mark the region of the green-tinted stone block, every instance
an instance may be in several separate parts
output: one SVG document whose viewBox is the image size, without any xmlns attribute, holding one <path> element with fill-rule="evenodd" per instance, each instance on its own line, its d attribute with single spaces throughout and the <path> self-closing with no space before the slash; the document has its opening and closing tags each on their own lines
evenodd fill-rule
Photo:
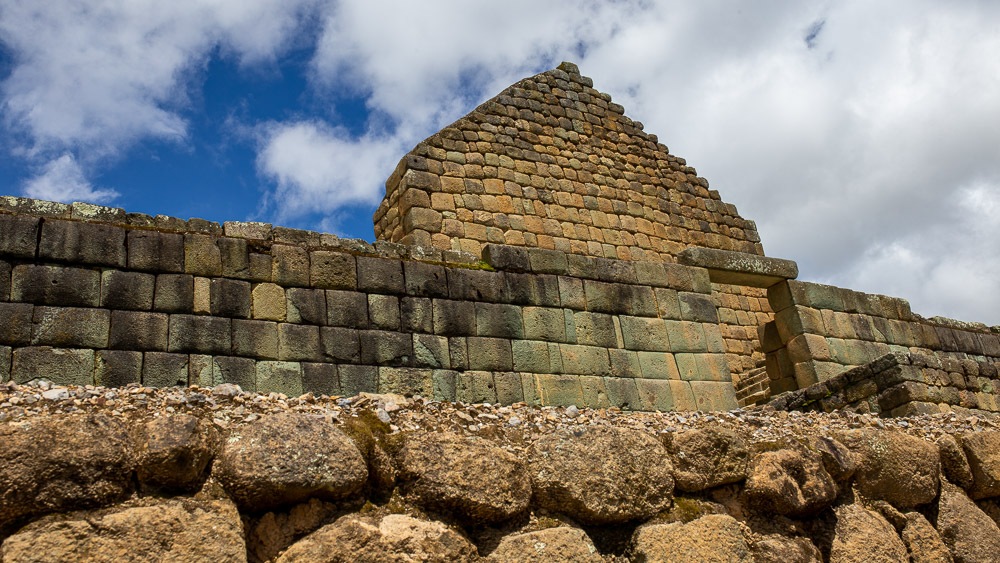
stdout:
<svg viewBox="0 0 1000 563">
<path fill-rule="evenodd" d="M 302 368 L 300 362 L 272 361 L 261 361 L 256 363 L 256 384 L 257 392 L 266 394 L 271 392 L 280 393 L 293 397 L 303 394 Z"/>
<path fill-rule="evenodd" d="M 680 380 L 680 375 L 673 355 L 665 352 L 638 352 L 637 355 L 641 373 L 641 377 L 647 379 L 665 379 Z"/>
</svg>

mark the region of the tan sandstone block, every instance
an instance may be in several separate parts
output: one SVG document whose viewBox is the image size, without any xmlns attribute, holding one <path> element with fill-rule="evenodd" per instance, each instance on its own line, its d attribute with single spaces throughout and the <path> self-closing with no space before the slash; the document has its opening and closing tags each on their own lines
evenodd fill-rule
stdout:
<svg viewBox="0 0 1000 563">
<path fill-rule="evenodd" d="M 284 321 L 286 317 L 286 300 L 284 290 L 281 286 L 271 283 L 263 283 L 257 285 L 253 288 L 251 296 L 252 306 L 252 317 L 256 319 L 279 321 Z"/>
</svg>

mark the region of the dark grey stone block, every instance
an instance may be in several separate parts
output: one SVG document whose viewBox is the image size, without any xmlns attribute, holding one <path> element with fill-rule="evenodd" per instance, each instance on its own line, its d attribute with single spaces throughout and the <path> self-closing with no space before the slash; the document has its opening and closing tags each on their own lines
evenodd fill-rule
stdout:
<svg viewBox="0 0 1000 563">
<path fill-rule="evenodd" d="M 328 323 L 327 314 L 327 298 L 325 290 L 318 289 L 290 288 L 286 290 L 287 310 L 287 318 L 289 322 L 304 324 L 324 325 Z"/>
<path fill-rule="evenodd" d="M 500 270 L 514 272 L 525 272 L 530 271 L 528 248 L 494 244 L 488 244 L 483 248 L 482 255 L 484 261 L 496 270 Z"/>
<path fill-rule="evenodd" d="M 34 307 L 32 333 L 32 344 L 72 348 L 107 348 L 110 323 L 110 312 L 104 309 L 57 307 L 42 307 Z"/>
<path fill-rule="evenodd" d="M 234 318 L 249 318 L 251 307 L 251 284 L 245 281 L 241 281 L 224 278 L 211 279 L 210 303 L 211 315 L 216 316 Z"/>
<path fill-rule="evenodd" d="M 361 357 L 358 331 L 354 329 L 337 327 L 321 327 L 321 342 L 325 358 L 340 363 L 360 363 Z"/>
<path fill-rule="evenodd" d="M 468 343 L 469 370 L 495 371 L 513 371 L 513 362 L 511 344 L 509 340 L 497 338 L 471 337 L 467 339 Z"/>
<path fill-rule="evenodd" d="M 121 350 L 156 351 L 166 351 L 168 341 L 168 314 L 160 313 L 129 311 L 112 311 L 110 322 L 111 327 L 108 347 Z"/>
<path fill-rule="evenodd" d="M 394 294 L 405 294 L 405 289 L 402 261 L 375 257 L 358 256 L 357 261 L 358 289 L 364 292 Z"/>
<path fill-rule="evenodd" d="M 348 365 L 339 365 L 338 372 L 340 378 L 341 392 L 346 396 L 354 396 L 362 392 L 377 392 L 378 368 L 374 366 Z"/>
<path fill-rule="evenodd" d="M 162 352 L 145 352 L 143 357 L 142 376 L 142 382 L 144 386 L 157 387 L 188 386 L 189 368 L 189 358 L 187 354 L 178 354 Z"/>
<path fill-rule="evenodd" d="M 11 364 L 13 349 L 8 346 L 0 346 L 0 382 L 7 382 L 10 378 L 11 368 Z"/>
<path fill-rule="evenodd" d="M 223 237 L 216 240 L 220 253 L 221 267 L 222 275 L 226 277 L 242 279 L 250 279 L 251 274 L 248 245 L 246 239 Z"/>
<path fill-rule="evenodd" d="M 403 265 L 405 277 L 405 290 L 407 295 L 422 297 L 433 297 L 442 298 L 448 296 L 448 289 L 446 269 L 442 266 L 438 265 L 412 261 L 405 261 Z"/>
<path fill-rule="evenodd" d="M 273 360 L 278 358 L 278 331 L 276 322 L 256 320 L 233 319 L 232 324 L 232 354 L 252 358 Z"/>
<path fill-rule="evenodd" d="M 94 368 L 94 351 L 87 349 L 76 349 L 54 348 L 47 346 L 16 348 L 13 352 L 11 379 L 16 382 L 23 383 L 38 379 L 45 379 L 58 384 L 69 385 L 84 385 L 93 384 Z"/>
<path fill-rule="evenodd" d="M 116 267 L 126 267 L 125 229 L 117 226 L 51 219 L 47 219 L 41 223 L 42 234 L 39 243 L 38 254 L 40 258 L 79 263 L 104 265 Z"/>
<path fill-rule="evenodd" d="M 101 306 L 111 309 L 140 310 L 151 310 L 153 305 L 156 276 L 152 274 L 114 270 L 107 270 L 102 273 L 101 296 Z"/>
<path fill-rule="evenodd" d="M 475 301 L 498 302 L 508 302 L 504 273 L 460 268 L 451 268 L 447 270 L 449 291 L 449 297 L 453 299 Z"/>
<path fill-rule="evenodd" d="M 377 329 L 398 331 L 400 328 L 400 311 L 399 298 L 391 295 L 372 294 L 368 296 L 368 306 L 370 326 Z"/>
<path fill-rule="evenodd" d="M 445 336 L 468 336 L 476 334 L 475 304 L 469 301 L 435 300 L 433 302 L 433 325 L 435 334 Z"/>
<path fill-rule="evenodd" d="M 309 256 L 310 264 L 309 282 L 311 287 L 327 289 L 353 290 L 357 288 L 357 269 L 355 257 L 351 254 L 329 251 L 312 251 Z"/>
<path fill-rule="evenodd" d="M 321 363 L 302 363 L 303 376 L 303 390 L 318 395 L 335 396 L 340 394 L 341 387 L 340 385 L 337 367 L 335 364 Z"/>
<path fill-rule="evenodd" d="M 0 261 L 0 301 L 9 301 L 10 297 L 11 280 L 12 272 L 12 265 L 8 262 L 4 261 Z"/>
<path fill-rule="evenodd" d="M 13 268 L 12 279 L 11 300 L 39 304 L 65 306 L 98 307 L 100 300 L 100 271 L 70 267 L 31 265 L 18 265 Z"/>
<path fill-rule="evenodd" d="M 386 331 L 364 330 L 359 332 L 361 352 L 361 363 L 369 365 L 388 366 L 407 366 L 411 364 L 413 355 L 411 334 Z"/>
<path fill-rule="evenodd" d="M 513 339 L 523 338 L 524 332 L 520 307 L 515 305 L 484 303 L 476 303 L 475 308 L 477 335 Z"/>
<path fill-rule="evenodd" d="M 231 321 L 227 318 L 187 315 L 170 315 L 169 325 L 168 349 L 172 352 L 183 352 L 222 355 L 229 355 L 231 351 Z"/>
<path fill-rule="evenodd" d="M 449 337 L 448 344 L 451 368 L 457 370 L 464 370 L 469 369 L 469 358 L 467 338 L 463 337 Z"/>
<path fill-rule="evenodd" d="M 0 255 L 22 258 L 34 258 L 36 254 L 36 247 L 38 240 L 38 230 L 40 221 L 38 218 L 4 214 L 0 214 Z"/>
<path fill-rule="evenodd" d="M 161 274 L 156 276 L 154 296 L 154 310 L 170 313 L 193 313 L 194 295 L 194 276 L 187 274 Z"/>
<path fill-rule="evenodd" d="M 28 345 L 31 340 L 33 311 L 34 307 L 30 304 L 24 303 L 0 303 L 0 339 L 0 343 L 12 346 L 19 346 Z"/>
<path fill-rule="evenodd" d="M 320 337 L 320 327 L 309 325 L 300 325 L 281 322 L 278 326 L 278 352 L 279 360 L 317 362 L 324 360 Z"/>
<path fill-rule="evenodd" d="M 561 305 L 559 290 L 558 278 L 552 275 L 540 274 L 506 273 L 504 277 L 510 302 L 514 304 L 556 307 Z"/>
<path fill-rule="evenodd" d="M 329 325 L 356 328 L 368 328 L 368 299 L 365 293 L 352 291 L 328 290 L 326 294 L 327 300 L 327 321 Z"/>
<path fill-rule="evenodd" d="M 217 381 L 216 384 L 225 383 L 232 383 L 237 385 L 243 390 L 247 392 L 256 392 L 256 363 L 253 359 L 230 356 L 215 356 L 213 359 Z"/>
<path fill-rule="evenodd" d="M 134 230 L 129 231 L 127 236 L 128 254 L 128 265 L 130 269 L 150 271 L 160 273 L 179 273 L 184 272 L 184 235 L 177 233 L 168 233 L 149 230 Z"/>
<path fill-rule="evenodd" d="M 217 237 L 204 234 L 189 233 L 184 235 L 185 272 L 196 276 L 215 277 L 222 275 L 221 251 L 216 244 Z"/>
<path fill-rule="evenodd" d="M 678 294 L 680 306 L 681 318 L 684 320 L 712 323 L 719 323 L 718 310 L 710 296 L 694 293 L 682 292 Z"/>
<path fill-rule="evenodd" d="M 433 313 L 432 300 L 429 298 L 413 297 L 405 297 L 400 300 L 400 313 L 402 330 L 406 332 L 425 333 L 433 333 Z"/>
<path fill-rule="evenodd" d="M 448 345 L 448 339 L 444 337 L 427 334 L 413 334 L 413 362 L 415 367 L 444 368 L 450 367 L 450 361 Z"/>
<path fill-rule="evenodd" d="M 100 350 L 96 352 L 94 376 L 96 385 L 108 387 L 123 387 L 132 383 L 141 383 L 143 356 L 142 352 L 119 350 Z"/>
</svg>

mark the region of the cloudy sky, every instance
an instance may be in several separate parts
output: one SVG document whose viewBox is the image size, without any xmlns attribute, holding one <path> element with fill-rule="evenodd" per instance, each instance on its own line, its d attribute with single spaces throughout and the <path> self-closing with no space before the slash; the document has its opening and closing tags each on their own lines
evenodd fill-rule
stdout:
<svg viewBox="0 0 1000 563">
<path fill-rule="evenodd" d="M 146 213 L 223 220 L 258 220 L 372 239 L 371 214 L 384 193 L 383 182 L 403 154 L 424 138 L 518 79 L 570 60 L 679 156 L 684 157 L 747 218 L 756 220 L 768 255 L 797 260 L 803 279 L 908 298 L 916 312 L 1000 325 L 1000 3 L 989 1 L 609 1 L 473 1 L 173 0 L 81 0 L 69 3 L 5 0 L 0 6 L 0 193 L 64 201 L 92 201 Z"/>
</svg>

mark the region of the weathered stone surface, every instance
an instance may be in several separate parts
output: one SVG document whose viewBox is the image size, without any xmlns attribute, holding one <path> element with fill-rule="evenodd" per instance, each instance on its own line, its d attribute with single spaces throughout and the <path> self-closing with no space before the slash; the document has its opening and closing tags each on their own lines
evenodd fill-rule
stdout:
<svg viewBox="0 0 1000 563">
<path fill-rule="evenodd" d="M 762 510 L 773 511 L 779 514 L 800 517 L 814 514 L 829 506 L 837 496 L 837 487 L 823 465 L 821 456 L 805 448 L 788 445 L 778 450 L 760 452 L 751 457 L 749 476 L 746 482 L 745 489 L 748 501 Z"/>
<path fill-rule="evenodd" d="M 169 317 L 164 313 L 157 313 L 133 311 L 112 311 L 110 321 L 109 347 L 113 349 L 135 351 L 163 351 L 167 350 Z"/>
<path fill-rule="evenodd" d="M 673 463 L 675 484 L 678 490 L 696 492 L 726 484 L 740 482 L 746 478 L 749 458 L 748 448 L 744 440 L 732 431 L 714 428 L 704 428 L 678 432 L 665 435 L 666 445 Z"/>
<path fill-rule="evenodd" d="M 102 506 L 121 500 L 130 492 L 134 458 L 131 441 L 126 427 L 117 420 L 100 414 L 81 416 L 56 416 L 0 426 L 0 508 L 0 529 L 20 518 L 44 513 Z"/>
<path fill-rule="evenodd" d="M 634 534 L 632 542 L 632 551 L 634 559 L 651 563 L 663 562 L 678 563 L 688 562 L 697 563 L 752 562 L 753 558 L 743 536 L 740 524 L 729 515 L 714 514 L 704 516 L 688 523 L 652 524 L 639 527 Z"/>
<path fill-rule="evenodd" d="M 112 309 L 141 310 L 148 310 L 152 309 L 154 298 L 155 276 L 151 274 L 147 274 L 136 272 L 126 272 L 115 270 L 107 270 L 102 273 L 101 306 Z"/>
<path fill-rule="evenodd" d="M 842 433 L 837 438 L 857 456 L 857 470 L 854 477 L 860 493 L 870 499 L 885 500 L 900 509 L 910 509 L 930 502 L 937 496 L 940 468 L 940 455 L 936 444 L 899 432 L 891 432 L 869 429 Z"/>
<path fill-rule="evenodd" d="M 47 346 L 15 348 L 12 355 L 11 380 L 22 383 L 42 379 L 52 380 L 57 379 L 64 384 L 87 385 L 93 383 L 94 369 L 94 351 L 89 349 L 77 349 L 55 348 Z"/>
<path fill-rule="evenodd" d="M 184 236 L 177 233 L 167 233 L 148 230 L 130 230 L 127 237 L 128 253 L 128 268 L 133 269 L 160 272 L 166 272 L 179 273 L 184 271 Z"/>
<path fill-rule="evenodd" d="M 226 562 L 240 563 L 247 561 L 240 516 L 232 502 L 225 498 L 203 499 L 197 498 L 145 499 L 106 509 L 76 513 L 65 516 L 51 516 L 30 524 L 7 539 L 0 547 L 0 559 L 8 563 L 35 562 L 90 561 L 95 562 L 145 561 Z"/>
<path fill-rule="evenodd" d="M 679 254 L 678 259 L 681 264 L 708 269 L 711 282 L 766 288 L 784 280 L 796 278 L 798 274 L 797 264 L 793 261 L 773 258 L 739 252 L 700 247 L 689 247 Z"/>
<path fill-rule="evenodd" d="M 579 427 L 543 436 L 532 444 L 529 465 L 536 501 L 541 508 L 564 514 L 584 524 L 607 524 L 647 518 L 669 507 L 674 489 L 673 471 L 667 450 L 652 436 L 640 431 L 612 428 L 591 428 Z"/>
<path fill-rule="evenodd" d="M 126 263 L 125 230 L 120 227 L 111 225 L 59 220 L 47 220 L 42 223 L 42 233 L 39 240 L 38 251 L 39 257 L 69 262 L 124 267 Z"/>
<path fill-rule="evenodd" d="M 14 267 L 12 275 L 11 300 L 31 303 L 64 306 L 97 307 L 100 301 L 100 271 L 70 267 L 23 264 Z"/>
<path fill-rule="evenodd" d="M 298 539 L 318 529 L 338 513 L 338 504 L 313 499 L 294 506 L 289 510 L 268 512 L 255 521 L 245 522 L 248 559 L 252 561 L 271 561 Z"/>
<path fill-rule="evenodd" d="M 1000 527 L 971 501 L 961 489 L 947 482 L 942 482 L 940 496 L 938 503 L 937 530 L 956 562 L 994 562 L 1000 550 Z"/>
<path fill-rule="evenodd" d="M 170 313 L 193 313 L 194 295 L 194 277 L 186 274 L 158 274 L 156 278 L 154 294 L 154 310 Z"/>
<path fill-rule="evenodd" d="M 302 414 L 285 413 L 265 417 L 253 424 L 241 427 L 231 432 L 224 448 L 214 465 L 213 474 L 241 509 L 256 512 L 295 503 L 310 497 L 333 500 L 348 497 L 358 492 L 365 482 L 368 474 L 365 461 L 352 441 L 338 428 L 320 418 Z"/>
<path fill-rule="evenodd" d="M 459 533 L 439 522 L 421 520 L 405 515 L 389 515 L 380 519 L 356 515 L 347 515 L 298 541 L 276 559 L 276 563 L 307 563 L 331 561 L 355 561 L 359 563 L 405 563 L 417 561 L 472 561 L 477 555 L 476 548 Z"/>
<path fill-rule="evenodd" d="M 924 516 L 916 512 L 910 512 L 905 515 L 906 523 L 901 533 L 901 537 L 909 552 L 911 563 L 951 562 L 953 560 L 949 551 L 936 530 Z"/>
<path fill-rule="evenodd" d="M 0 214 L 0 254 L 10 256 L 24 258 L 34 258 L 38 239 L 39 218 L 4 214 Z"/>
<path fill-rule="evenodd" d="M 961 443 L 969 465 L 973 479 L 973 486 L 968 492 L 973 499 L 979 499 L 1000 496 L 1000 432 L 994 431 L 985 431 L 966 435 L 961 438 Z"/>
<path fill-rule="evenodd" d="M 771 534 L 754 542 L 751 547 L 754 563 L 821 563 L 823 559 L 821 553 L 808 537 L 790 537 L 777 534 Z"/>
<path fill-rule="evenodd" d="M 142 433 L 142 438 L 137 445 L 137 475 L 141 485 L 156 490 L 175 492 L 197 491 L 207 477 L 208 468 L 221 446 L 220 437 L 214 426 L 194 416 L 183 414 L 161 416 L 146 423 Z"/>
<path fill-rule="evenodd" d="M 972 486 L 974 479 L 969 463 L 962 446 L 956 438 L 949 434 L 943 434 L 936 442 L 939 447 L 943 474 L 949 481 L 967 490 Z"/>
<path fill-rule="evenodd" d="M 502 522 L 524 512 L 528 507 L 532 492 L 530 479 L 524 464 L 513 455 L 483 439 L 447 433 L 432 436 L 424 434 L 410 436 L 398 456 L 399 478 L 405 493 L 426 508 L 451 513 L 465 521 L 479 524 Z"/>
<path fill-rule="evenodd" d="M 604 561 L 591 540 L 583 530 L 565 526 L 560 526 L 531 532 L 505 536 L 497 547 L 485 560 L 491 562 L 516 563 L 527 561 L 542 563 L 598 563 Z"/>
<path fill-rule="evenodd" d="M 830 561 L 849 563 L 899 562 L 908 560 L 907 549 L 891 524 L 878 514 L 869 510 L 858 504 L 840 505 L 834 509 L 836 516 L 829 556 Z"/>
</svg>

